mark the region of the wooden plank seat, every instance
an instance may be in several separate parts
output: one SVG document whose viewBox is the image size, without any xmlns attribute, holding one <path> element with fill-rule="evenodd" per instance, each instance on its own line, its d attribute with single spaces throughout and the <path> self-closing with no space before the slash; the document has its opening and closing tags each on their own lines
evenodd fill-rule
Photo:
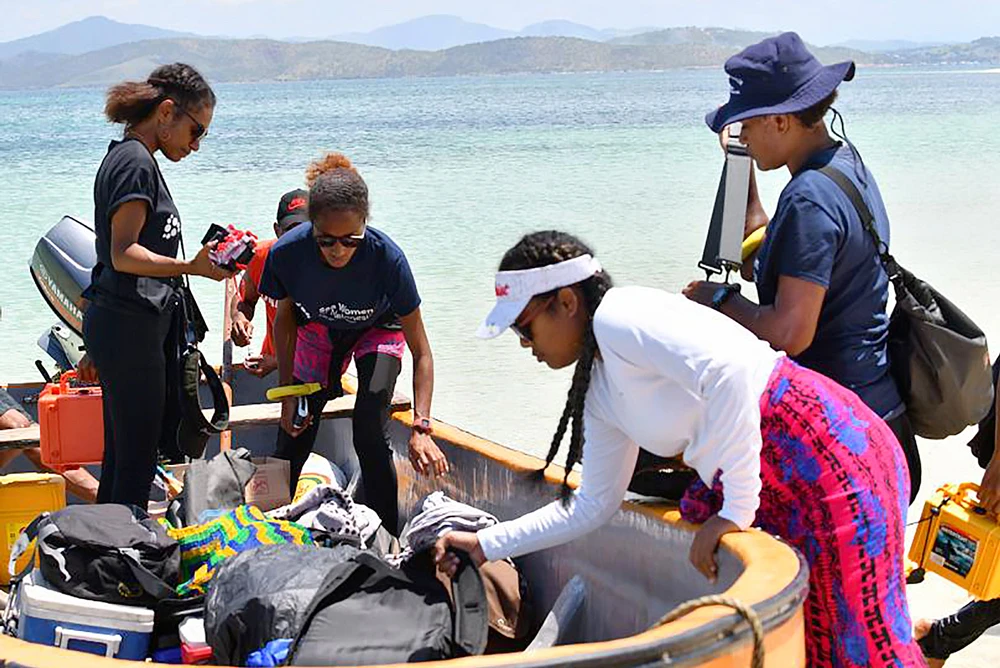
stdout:
<svg viewBox="0 0 1000 668">
<path fill-rule="evenodd" d="M 280 421 L 281 406 L 279 402 L 261 404 L 239 405 L 231 407 L 229 429 L 234 430 L 244 427 L 278 425 Z M 0 450 L 33 448 L 39 446 L 40 431 L 37 423 L 22 429 L 0 430 Z M 327 402 L 322 414 L 323 419 L 349 417 L 354 409 L 355 395 L 348 394 Z M 411 401 L 406 397 L 397 393 L 392 399 L 391 412 L 411 409 Z M 212 409 L 204 410 L 207 419 L 211 419 Z"/>
</svg>

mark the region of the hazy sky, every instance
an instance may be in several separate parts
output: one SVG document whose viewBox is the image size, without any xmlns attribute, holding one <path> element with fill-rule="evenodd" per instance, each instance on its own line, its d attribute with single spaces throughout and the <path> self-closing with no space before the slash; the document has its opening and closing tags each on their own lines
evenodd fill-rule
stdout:
<svg viewBox="0 0 1000 668">
<path fill-rule="evenodd" d="M 147 24 L 189 32 L 234 36 L 265 35 L 272 37 L 306 36 L 321 37 L 349 31 L 363 31 L 429 14 L 455 14 L 467 20 L 513 29 L 548 19 L 566 19 L 600 28 L 617 27 L 698 25 L 765 30 L 789 29 L 798 31 L 807 40 L 822 45 L 854 38 L 968 41 L 982 36 L 1000 34 L 1000 0 L 497 0 L 21 0 L 0 0 L 0 42 L 31 35 L 92 15 L 104 15 L 123 22 Z"/>
</svg>

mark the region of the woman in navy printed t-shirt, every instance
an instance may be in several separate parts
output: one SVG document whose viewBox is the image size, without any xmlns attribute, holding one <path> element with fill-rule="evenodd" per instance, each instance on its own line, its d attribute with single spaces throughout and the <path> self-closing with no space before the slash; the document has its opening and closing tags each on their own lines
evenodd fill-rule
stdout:
<svg viewBox="0 0 1000 668">
<path fill-rule="evenodd" d="M 441 475 L 448 471 L 448 462 L 431 437 L 430 406 L 433 387 L 433 361 L 420 310 L 420 298 L 405 255 L 386 233 L 368 226 L 369 204 L 367 184 L 345 156 L 332 152 L 308 168 L 310 225 L 301 225 L 281 237 L 271 249 L 260 284 L 260 293 L 279 301 L 273 329 L 280 385 L 320 382 L 324 390 L 310 396 L 310 416 L 303 426 L 292 425 L 297 398 L 284 399 L 276 456 L 290 460 L 292 490 L 316 439 L 322 409 L 328 399 L 342 394 L 340 378 L 353 355 L 358 373 L 358 390 L 353 417 L 354 446 L 359 458 L 367 504 L 375 510 L 390 533 L 398 532 L 397 482 L 386 430 L 392 397 L 405 346 L 409 346 L 413 359 L 414 418 L 408 457 L 419 474 Z"/>
</svg>

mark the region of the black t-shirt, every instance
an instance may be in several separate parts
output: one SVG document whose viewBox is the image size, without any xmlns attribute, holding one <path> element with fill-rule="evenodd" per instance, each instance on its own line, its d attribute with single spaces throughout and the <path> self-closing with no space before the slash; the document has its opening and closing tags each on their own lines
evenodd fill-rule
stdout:
<svg viewBox="0 0 1000 668">
<path fill-rule="evenodd" d="M 175 258 L 180 244 L 181 224 L 180 217 L 163 177 L 153 156 L 141 141 L 128 137 L 122 141 L 112 141 L 96 176 L 94 187 L 96 246 L 98 262 L 93 271 L 92 284 L 87 296 L 96 303 L 108 306 L 137 306 L 163 311 L 176 301 L 172 299 L 177 280 L 139 276 L 116 271 L 111 260 L 111 218 L 120 206 L 131 201 L 147 202 L 147 217 L 137 242 L 152 253 Z"/>
</svg>

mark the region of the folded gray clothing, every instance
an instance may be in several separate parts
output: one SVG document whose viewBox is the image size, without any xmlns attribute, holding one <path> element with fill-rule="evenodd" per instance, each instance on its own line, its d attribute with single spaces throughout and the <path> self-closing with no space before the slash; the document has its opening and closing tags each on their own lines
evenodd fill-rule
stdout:
<svg viewBox="0 0 1000 668">
<path fill-rule="evenodd" d="M 420 505 L 420 512 L 408 523 L 400 542 L 406 546 L 397 559 L 401 563 L 413 555 L 432 547 L 440 536 L 450 531 L 459 531 L 474 532 L 497 524 L 499 520 L 493 515 L 469 505 L 455 501 L 438 490 L 427 496 Z"/>
<path fill-rule="evenodd" d="M 293 521 L 313 531 L 321 531 L 335 535 L 347 535 L 359 537 L 364 549 L 381 525 L 381 520 L 374 510 L 364 505 L 355 503 L 349 494 L 338 486 L 330 485 L 318 485 L 297 501 L 267 513 L 270 518 Z"/>
</svg>

